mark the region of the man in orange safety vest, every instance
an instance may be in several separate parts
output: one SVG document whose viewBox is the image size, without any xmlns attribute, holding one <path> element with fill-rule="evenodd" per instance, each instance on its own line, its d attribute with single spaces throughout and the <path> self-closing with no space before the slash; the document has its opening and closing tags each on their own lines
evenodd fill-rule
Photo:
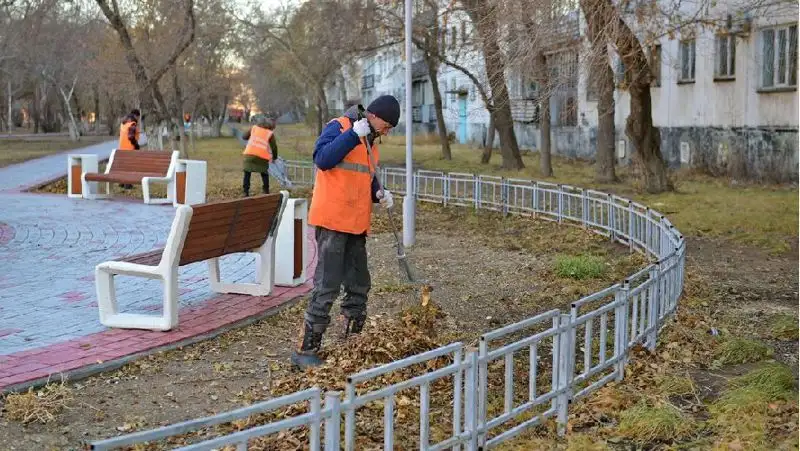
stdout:
<svg viewBox="0 0 800 451">
<path fill-rule="evenodd" d="M 329 122 L 316 142 L 313 158 L 317 169 L 309 214 L 309 223 L 315 227 L 318 260 L 313 281 L 314 285 L 304 318 L 300 343 L 297 350 L 291 357 L 292 362 L 301 369 L 322 364 L 318 355 L 323 335 L 330 322 L 330 310 L 343 285 L 345 294 L 341 307 L 344 325 L 343 336 L 361 332 L 366 319 L 367 296 L 372 284 L 367 264 L 366 237 L 369 231 L 373 203 L 380 203 L 387 209 L 393 206 L 392 192 L 382 190 L 374 173 L 378 169 L 379 151 L 373 143 L 378 136 L 385 135 L 398 124 L 400 109 L 398 100 L 389 94 L 376 98 L 366 109 L 366 117 L 362 117 L 360 105 L 352 107 L 341 116 Z M 367 140 L 372 148 L 368 153 Z"/>
</svg>

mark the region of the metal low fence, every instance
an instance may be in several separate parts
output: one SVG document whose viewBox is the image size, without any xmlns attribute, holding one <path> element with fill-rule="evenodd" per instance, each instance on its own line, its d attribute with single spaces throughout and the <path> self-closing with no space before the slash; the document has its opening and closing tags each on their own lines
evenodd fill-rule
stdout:
<svg viewBox="0 0 800 451">
<path fill-rule="evenodd" d="M 565 434 L 570 403 L 587 395 L 613 380 L 622 381 L 629 353 L 638 344 L 654 350 L 659 331 L 674 312 L 683 289 L 686 244 L 681 234 L 663 215 L 643 205 L 608 193 L 543 182 L 469 174 L 416 170 L 413 182 L 417 200 L 528 216 L 584 227 L 647 256 L 652 263 L 621 282 L 572 303 L 568 311 L 552 310 L 481 335 L 477 350 L 455 343 L 352 375 L 346 381 L 344 394 L 314 388 L 209 417 L 95 442 L 92 449 L 102 450 L 160 439 L 305 402 L 309 412 L 186 446 L 180 450 L 208 450 L 234 444 L 237 450 L 247 449 L 248 440 L 299 427 L 308 427 L 309 447 L 314 450 L 355 450 L 356 436 L 356 412 L 371 401 L 382 400 L 384 412 L 384 449 L 393 449 L 395 441 L 395 396 L 402 390 L 416 390 L 419 397 L 419 450 L 488 449 L 551 417 L 555 419 L 559 434 Z M 431 384 L 446 380 L 452 384 L 452 433 L 443 440 L 431 444 Z M 356 385 L 413 365 L 430 364 L 446 357 L 449 365 L 364 393 L 357 393 Z M 312 163 L 292 161 L 286 167 L 296 185 L 313 185 L 315 172 Z M 404 195 L 405 170 L 401 168 L 380 168 L 388 189 Z M 524 373 L 526 392 L 521 395 L 514 379 Z M 494 369 L 503 371 L 494 379 Z"/>
</svg>

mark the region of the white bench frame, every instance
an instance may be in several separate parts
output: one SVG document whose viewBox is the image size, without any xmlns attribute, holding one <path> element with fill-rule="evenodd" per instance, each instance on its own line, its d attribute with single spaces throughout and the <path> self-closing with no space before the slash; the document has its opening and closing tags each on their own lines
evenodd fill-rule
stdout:
<svg viewBox="0 0 800 451">
<path fill-rule="evenodd" d="M 143 177 L 141 181 L 144 203 L 147 204 L 167 204 L 174 203 L 176 197 L 175 174 L 180 151 L 172 151 L 171 160 L 165 177 Z M 110 182 L 102 182 L 86 181 L 85 177 L 87 173 L 83 171 L 81 178 L 83 197 L 91 200 L 111 198 Z M 150 194 L 150 183 L 158 183 L 167 184 L 167 198 L 152 198 Z M 112 167 L 115 155 L 119 149 L 114 149 L 111 154 L 107 163 L 104 174 L 108 174 Z M 99 188 L 99 184 L 105 184 L 105 194 L 101 194 Z M 98 188 L 94 191 L 90 190 L 90 184 L 96 184 Z"/>
<path fill-rule="evenodd" d="M 192 206 L 182 205 L 177 207 L 174 219 L 159 264 L 154 266 L 118 261 L 106 261 L 96 266 L 95 275 L 100 322 L 107 327 L 145 329 L 166 331 L 178 326 L 178 265 L 193 212 Z M 274 287 L 275 273 L 275 245 L 278 232 L 278 222 L 284 213 L 289 195 L 288 191 L 280 191 L 283 195 L 281 204 L 276 212 L 278 216 L 263 245 L 250 251 L 256 254 L 256 283 L 226 283 L 220 280 L 219 257 L 207 260 L 211 289 L 218 293 L 231 293 L 264 296 L 271 294 Z M 114 275 L 126 275 L 160 280 L 163 285 L 163 312 L 161 316 L 119 312 L 114 279 Z"/>
</svg>

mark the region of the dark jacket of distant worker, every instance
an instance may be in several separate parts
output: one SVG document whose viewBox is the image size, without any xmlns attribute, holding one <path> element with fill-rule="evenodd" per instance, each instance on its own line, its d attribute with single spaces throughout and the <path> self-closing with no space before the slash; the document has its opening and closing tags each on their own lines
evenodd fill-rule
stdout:
<svg viewBox="0 0 800 451">
<path fill-rule="evenodd" d="M 269 193 L 269 162 L 273 159 L 278 157 L 278 150 L 274 132 L 275 125 L 273 121 L 266 117 L 260 117 L 257 122 L 249 131 L 244 134 L 243 138 L 248 141 L 243 153 L 244 157 L 243 168 L 244 172 L 243 185 L 243 192 L 245 197 L 249 196 L 250 188 L 250 181 L 251 173 L 255 172 L 261 175 L 263 190 L 264 193 Z"/>
<path fill-rule="evenodd" d="M 140 133 L 138 124 L 140 119 L 140 111 L 137 109 L 133 109 L 123 120 L 120 126 L 118 149 L 121 150 L 139 150 L 140 148 L 139 142 Z"/>
<path fill-rule="evenodd" d="M 330 322 L 330 310 L 343 284 L 345 295 L 341 307 L 344 325 L 343 336 L 361 332 L 367 317 L 367 296 L 372 284 L 367 264 L 366 237 L 370 229 L 372 205 L 379 202 L 387 209 L 393 206 L 392 194 L 387 190 L 382 190 L 374 174 L 378 167 L 379 151 L 374 145 L 369 156 L 366 140 L 372 145 L 376 137 L 387 134 L 399 121 L 400 105 L 393 96 L 385 95 L 375 99 L 366 109 L 366 117 L 361 117 L 358 105 L 346 111 L 344 115 L 329 122 L 316 142 L 313 157 L 317 169 L 309 214 L 309 223 L 316 227 L 317 262 L 310 301 L 304 316 L 301 339 L 297 351 L 290 357 L 293 363 L 302 369 L 322 363 L 318 355 L 323 335 Z"/>
</svg>

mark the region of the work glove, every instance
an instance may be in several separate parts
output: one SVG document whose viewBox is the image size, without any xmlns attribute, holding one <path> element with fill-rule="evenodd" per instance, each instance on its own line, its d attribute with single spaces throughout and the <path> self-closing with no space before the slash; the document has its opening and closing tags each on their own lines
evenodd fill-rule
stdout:
<svg viewBox="0 0 800 451">
<path fill-rule="evenodd" d="M 393 201 L 393 197 L 392 193 L 388 190 L 384 189 L 382 194 L 379 190 L 375 196 L 379 199 L 379 203 L 386 209 L 391 209 L 394 203 Z"/>
<path fill-rule="evenodd" d="M 360 137 L 366 137 L 370 132 L 370 126 L 368 121 L 366 118 L 362 118 L 354 123 L 353 127 L 353 131 Z"/>
</svg>

